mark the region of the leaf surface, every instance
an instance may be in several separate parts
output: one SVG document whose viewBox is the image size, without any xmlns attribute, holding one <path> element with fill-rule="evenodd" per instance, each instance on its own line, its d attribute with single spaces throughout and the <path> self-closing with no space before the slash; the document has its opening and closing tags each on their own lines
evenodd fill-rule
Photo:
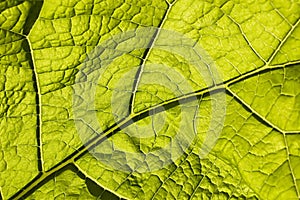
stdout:
<svg viewBox="0 0 300 200">
<path fill-rule="evenodd" d="M 300 3 L 296 1 L 227 1 L 223 0 L 209 1 L 180 0 L 170 1 L 158 0 L 152 1 L 72 0 L 18 1 L 8 0 L 0 3 L 0 97 L 0 198 L 5 199 L 45 199 L 49 198 L 68 199 L 229 199 L 300 199 L 299 141 L 300 123 L 300 27 Z M 101 74 L 100 79 L 93 79 L 93 72 Z M 193 54 L 201 47 L 200 59 Z M 94 93 L 86 93 L 87 88 Z"/>
</svg>

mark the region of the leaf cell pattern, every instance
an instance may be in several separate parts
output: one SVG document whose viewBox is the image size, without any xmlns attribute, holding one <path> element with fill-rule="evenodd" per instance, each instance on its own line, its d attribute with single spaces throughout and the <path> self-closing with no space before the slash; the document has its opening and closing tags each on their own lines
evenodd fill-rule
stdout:
<svg viewBox="0 0 300 200">
<path fill-rule="evenodd" d="M 21 1 L 8 0 L 0 2 L 0 171 L 0 199 L 159 199 L 300 199 L 300 45 L 300 2 L 289 0 L 261 1 L 217 0 L 208 1 L 194 0 L 69 0 L 27 0 Z M 95 48 L 117 35 L 130 31 L 139 30 L 146 27 L 156 27 L 149 40 L 139 41 L 145 43 L 147 48 L 133 50 L 113 60 L 97 82 L 94 98 L 99 99 L 95 105 L 96 119 L 84 121 L 74 117 L 73 87 L 84 64 L 97 65 L 97 59 L 86 61 Z M 166 165 L 155 171 L 141 173 L 130 164 L 129 152 L 145 154 L 162 147 L 170 142 L 177 133 L 182 114 L 180 105 L 193 110 L 189 126 L 195 137 L 179 158 Z M 209 71 L 214 64 L 221 78 L 214 80 L 214 71 L 210 71 L 211 82 L 205 81 L 194 66 L 187 62 L 190 52 L 183 52 L 185 56 L 171 53 L 163 49 L 155 48 L 165 36 L 161 30 L 169 30 L 182 34 L 202 47 L 213 62 L 204 59 L 203 63 Z M 119 92 L 126 94 L 122 106 L 128 101 L 124 117 L 111 108 L 111 97 Z M 84 145 L 75 124 L 81 122 L 86 128 L 96 120 L 100 123 L 102 130 L 94 130 L 92 126 L 86 130 L 94 136 L 86 139 Z M 128 171 L 117 170 L 106 163 L 111 161 L 110 152 L 105 153 L 109 144 L 113 144 L 117 156 L 121 155 L 116 164 L 128 167 Z M 184 92 L 177 72 L 191 86 L 192 92 Z M 225 111 L 224 121 L 220 125 L 212 110 Z M 212 149 L 207 150 L 207 140 L 218 135 Z M 132 76 L 126 79 L 127 83 L 121 87 L 118 81 L 129 72 Z M 151 64 L 158 64 L 170 67 L 175 73 L 156 67 Z M 217 102 L 221 94 L 225 99 L 226 110 Z M 103 151 L 101 163 L 91 152 Z M 149 137 L 134 137 L 128 133 L 136 131 Z M 164 116 L 165 123 L 160 127 L 160 116 Z M 138 127 L 152 127 L 140 132 Z M 177 89 L 167 88 L 168 84 Z M 214 121 L 215 127 L 209 125 Z M 203 156 L 205 149 L 209 152 Z"/>
</svg>

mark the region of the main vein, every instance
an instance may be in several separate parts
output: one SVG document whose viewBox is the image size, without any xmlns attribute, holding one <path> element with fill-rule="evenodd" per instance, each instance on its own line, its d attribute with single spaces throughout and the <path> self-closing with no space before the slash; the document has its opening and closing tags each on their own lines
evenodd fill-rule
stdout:
<svg viewBox="0 0 300 200">
<path fill-rule="evenodd" d="M 112 135 L 130 125 L 133 121 L 142 119 L 148 116 L 147 113 L 157 113 L 152 111 L 158 110 L 163 107 L 184 100 L 188 100 L 193 98 L 196 96 L 200 96 L 214 92 L 223 91 L 231 85 L 264 72 L 297 64 L 300 64 L 300 60 L 298 61 L 274 66 L 270 66 L 266 65 L 262 67 L 246 73 L 240 76 L 211 87 L 187 94 L 178 97 L 161 103 L 155 106 L 139 112 L 130 114 L 129 116 L 121 120 L 113 125 L 108 129 L 100 133 L 84 145 L 83 145 L 76 151 L 70 155 L 62 161 L 53 167 L 48 171 L 43 173 L 37 177 L 32 182 L 27 185 L 14 196 L 11 198 L 16 199 L 23 198 L 48 181 L 48 178 L 52 176 L 59 171 L 63 170 L 69 165 L 73 163 L 88 152 L 91 148 L 92 149 L 106 139 L 112 136 Z"/>
</svg>

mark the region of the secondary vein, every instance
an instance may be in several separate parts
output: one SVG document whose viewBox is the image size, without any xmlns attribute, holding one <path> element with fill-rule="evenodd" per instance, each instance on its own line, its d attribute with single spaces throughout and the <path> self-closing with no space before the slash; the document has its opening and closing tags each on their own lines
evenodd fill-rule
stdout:
<svg viewBox="0 0 300 200">
<path fill-rule="evenodd" d="M 267 62 L 267 65 L 271 64 L 271 63 L 274 59 L 276 55 L 277 55 L 281 48 L 285 43 L 294 31 L 297 26 L 298 26 L 300 22 L 300 17 L 291 28 L 282 40 L 269 58 Z"/>
<path fill-rule="evenodd" d="M 162 19 L 160 23 L 154 33 L 142 57 L 142 62 L 138 69 L 136 74 L 134 80 L 131 97 L 130 96 L 129 107 L 129 113 L 134 113 L 134 103 L 136 94 L 140 81 L 145 65 L 145 64 L 149 57 L 150 53 L 154 46 L 156 41 L 160 35 L 161 29 L 162 28 L 171 9 L 173 4 L 169 4 L 168 2 L 168 7 L 165 13 L 164 14 Z"/>
<path fill-rule="evenodd" d="M 41 173 L 42 172 L 44 171 L 42 155 L 42 146 L 41 131 L 42 133 L 41 127 L 42 123 L 41 114 L 42 110 L 41 103 L 41 94 L 39 81 L 37 69 L 34 63 L 35 63 L 35 60 L 33 54 L 33 49 L 30 41 L 28 37 L 26 35 L 26 39 L 27 41 L 29 46 L 31 59 L 33 74 L 33 79 L 34 87 L 36 91 L 36 108 L 37 122 L 36 120 L 37 126 L 36 134 L 37 140 L 37 145 L 38 151 L 37 149 L 38 165 L 38 169 Z"/>
<path fill-rule="evenodd" d="M 39 173 L 44 171 L 42 155 L 42 142 L 41 135 L 42 131 L 41 129 L 42 123 L 41 114 L 42 110 L 41 99 L 41 94 L 39 80 L 37 69 L 35 63 L 35 59 L 33 53 L 33 48 L 30 40 L 28 36 L 39 16 L 43 5 L 43 1 L 38 1 L 40 2 L 33 2 L 32 5 L 31 10 L 30 8 L 31 13 L 30 17 L 27 17 L 26 22 L 24 26 L 24 35 L 28 44 L 29 48 L 30 59 L 30 63 L 32 67 L 33 73 L 33 77 L 32 77 L 35 90 L 36 90 L 36 113 L 37 117 L 36 124 L 37 128 L 36 130 L 37 146 L 38 168 Z"/>
</svg>

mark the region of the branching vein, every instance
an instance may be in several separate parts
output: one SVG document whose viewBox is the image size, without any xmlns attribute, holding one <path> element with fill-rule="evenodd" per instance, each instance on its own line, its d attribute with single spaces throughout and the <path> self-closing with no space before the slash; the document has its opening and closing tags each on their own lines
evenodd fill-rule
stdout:
<svg viewBox="0 0 300 200">
<path fill-rule="evenodd" d="M 128 126 L 134 121 L 140 120 L 148 116 L 147 114 L 152 113 L 156 113 L 155 110 L 159 110 L 160 108 L 165 106 L 174 104 L 176 102 L 183 100 L 187 100 L 196 96 L 200 96 L 208 94 L 212 92 L 224 91 L 224 89 L 228 89 L 229 85 L 231 85 L 238 82 L 262 73 L 266 70 L 273 70 L 290 66 L 291 65 L 282 64 L 284 65 L 269 66 L 265 66 L 244 74 L 240 76 L 209 88 L 207 88 L 187 94 L 178 97 L 161 103 L 155 106 L 139 112 L 138 113 L 134 113 L 116 123 L 106 130 L 101 133 L 97 133 L 97 135 L 76 151 L 46 172 L 39 176 L 30 184 L 26 186 L 16 194 L 13 198 L 18 199 L 22 198 L 33 192 L 33 189 L 40 185 L 48 180 L 50 176 L 51 176 L 59 171 L 63 170 L 69 165 L 73 163 L 84 155 L 91 149 L 98 145 L 106 139 L 110 137 L 114 134 Z M 300 60 L 295 62 L 288 64 L 299 64 Z M 270 125 L 271 127 L 276 128 L 271 123 Z"/>
<path fill-rule="evenodd" d="M 139 67 L 135 77 L 133 85 L 132 94 L 130 98 L 129 107 L 129 113 L 134 113 L 134 103 L 136 94 L 141 77 L 146 63 L 151 52 L 151 51 L 153 48 L 157 39 L 158 39 L 161 29 L 163 26 L 171 9 L 173 4 L 169 4 L 168 2 L 168 7 L 158 27 L 155 31 L 155 32 L 148 45 L 148 47 L 145 51 L 143 56 L 142 57 L 141 65 Z"/>
</svg>

